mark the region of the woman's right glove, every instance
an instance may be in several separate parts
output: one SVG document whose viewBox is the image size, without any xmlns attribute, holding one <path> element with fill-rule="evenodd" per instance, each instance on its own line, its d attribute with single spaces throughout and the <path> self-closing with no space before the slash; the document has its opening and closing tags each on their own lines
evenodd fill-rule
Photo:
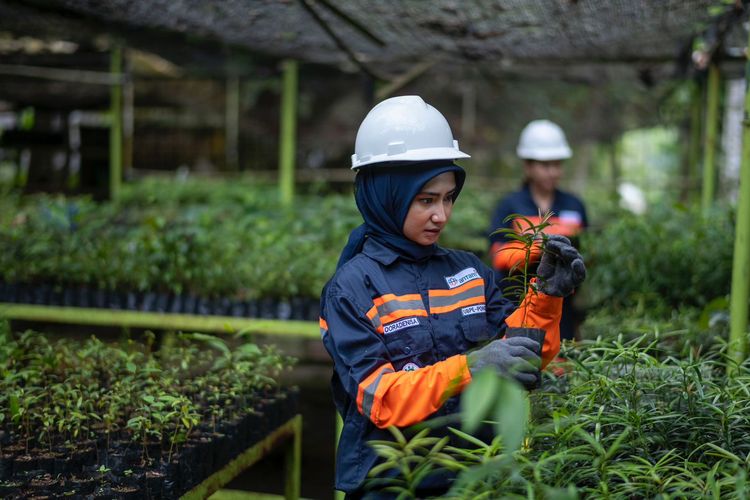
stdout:
<svg viewBox="0 0 750 500">
<path fill-rule="evenodd" d="M 548 295 L 563 297 L 570 295 L 584 280 L 586 276 L 586 269 L 581 255 L 566 237 L 559 235 L 550 235 L 547 239 L 537 272 L 539 281 L 538 290 Z"/>
<path fill-rule="evenodd" d="M 518 336 L 493 341 L 483 347 L 468 353 L 467 357 L 470 373 L 474 376 L 487 366 L 493 367 L 498 374 L 513 377 L 525 387 L 530 388 L 536 386 L 541 360 L 538 353 L 541 347 L 539 343 L 531 338 Z"/>
</svg>

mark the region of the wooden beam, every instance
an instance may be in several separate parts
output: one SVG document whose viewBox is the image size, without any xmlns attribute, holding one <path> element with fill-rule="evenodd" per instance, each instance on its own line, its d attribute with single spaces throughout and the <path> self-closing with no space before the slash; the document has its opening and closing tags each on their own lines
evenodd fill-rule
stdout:
<svg viewBox="0 0 750 500">
<path fill-rule="evenodd" d="M 121 83 L 121 75 L 116 76 L 111 73 L 107 73 L 87 70 L 77 70 L 34 66 L 18 65 L 0 64 L 0 75 L 17 76 L 85 84 L 104 85 L 110 85 Z"/>
</svg>

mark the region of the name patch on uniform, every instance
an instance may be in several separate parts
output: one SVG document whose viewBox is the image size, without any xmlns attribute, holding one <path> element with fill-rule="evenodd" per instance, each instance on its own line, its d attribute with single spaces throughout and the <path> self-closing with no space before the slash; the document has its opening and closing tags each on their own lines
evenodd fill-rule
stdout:
<svg viewBox="0 0 750 500">
<path fill-rule="evenodd" d="M 558 217 L 559 217 L 560 221 L 570 224 L 582 224 L 582 218 L 580 213 L 576 211 L 572 210 L 561 210 Z"/>
<path fill-rule="evenodd" d="M 452 276 L 446 276 L 445 279 L 449 288 L 451 289 L 462 285 L 472 280 L 480 278 L 480 276 L 475 268 L 471 267 L 463 270 L 456 274 Z"/>
<path fill-rule="evenodd" d="M 473 315 L 474 314 L 485 313 L 486 307 L 484 304 L 478 304 L 480 305 L 475 305 L 462 308 L 461 311 L 463 316 Z"/>
<path fill-rule="evenodd" d="M 383 327 L 383 333 L 387 335 L 403 329 L 419 325 L 419 322 L 417 318 L 413 317 L 414 318 L 409 318 L 403 319 L 387 325 Z"/>
</svg>

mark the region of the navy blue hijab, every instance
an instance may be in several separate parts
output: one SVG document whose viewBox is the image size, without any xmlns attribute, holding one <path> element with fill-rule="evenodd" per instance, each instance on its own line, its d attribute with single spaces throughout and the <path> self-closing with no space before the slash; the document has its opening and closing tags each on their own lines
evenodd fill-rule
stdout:
<svg viewBox="0 0 750 500">
<path fill-rule="evenodd" d="M 361 251 L 366 238 L 369 237 L 394 250 L 407 260 L 420 261 L 432 255 L 437 248 L 436 244 L 425 246 L 416 243 L 405 237 L 402 230 L 408 212 L 413 200 L 427 182 L 437 176 L 447 172 L 454 172 L 456 184 L 454 201 L 462 189 L 465 179 L 465 171 L 457 165 L 443 161 L 388 165 L 382 164 L 363 168 L 358 171 L 355 181 L 355 198 L 357 206 L 365 222 L 351 232 L 348 241 L 339 258 L 337 269 Z"/>
</svg>

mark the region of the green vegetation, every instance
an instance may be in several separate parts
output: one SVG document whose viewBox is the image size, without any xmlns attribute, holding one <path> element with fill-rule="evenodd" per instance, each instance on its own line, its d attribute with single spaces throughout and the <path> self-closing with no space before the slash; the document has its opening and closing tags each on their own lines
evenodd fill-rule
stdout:
<svg viewBox="0 0 750 500">
<path fill-rule="evenodd" d="M 120 484 L 123 476 L 137 476 L 142 483 L 137 486 L 145 498 L 149 487 L 152 494 L 170 497 L 186 490 L 292 416 L 293 397 L 277 385 L 279 373 L 291 366 L 292 360 L 271 347 L 260 347 L 246 341 L 240 333 L 230 343 L 217 337 L 200 334 L 179 334 L 174 346 L 156 353 L 151 351 L 148 343 L 105 344 L 93 337 L 83 343 L 63 338 L 52 342 L 45 336 L 32 331 L 12 335 L 6 331 L 0 346 L 0 469 L 0 493 L 19 493 L 18 480 L 29 486 L 40 470 L 57 475 L 58 489 L 47 493 L 81 493 L 71 481 L 95 471 L 105 474 L 98 481 Z M 146 486 L 144 476 L 149 470 L 169 479 L 169 485 Z M 33 477 L 21 466 L 21 462 L 33 463 Z M 179 475 L 174 468 L 185 468 L 187 464 L 194 469 Z"/>
<path fill-rule="evenodd" d="M 247 181 L 183 181 L 151 179 L 125 186 L 120 203 L 95 203 L 87 199 L 46 196 L 21 198 L 10 196 L 2 201 L 0 213 L 0 282 L 76 287 L 84 285 L 100 289 L 127 292 L 155 292 L 238 299 L 316 297 L 332 273 L 349 232 L 362 221 L 350 195 L 299 195 L 292 207 L 280 205 L 275 187 L 253 184 Z M 443 243 L 484 253 L 490 197 L 465 195 Z"/>
<path fill-rule="evenodd" d="M 600 332 L 608 337 L 565 348 L 563 354 L 568 360 L 568 374 L 560 379 L 548 374 L 542 390 L 530 394 L 531 418 L 522 447 L 503 434 L 486 443 L 455 428 L 453 440 L 430 437 L 426 431 L 390 444 L 374 443 L 385 464 L 380 469 L 392 469 L 397 475 L 386 481 L 372 481 L 409 499 L 423 472 L 446 468 L 460 475 L 448 498 L 579 498 L 593 496 L 615 498 L 743 498 L 748 495 L 747 468 L 750 445 L 747 436 L 750 425 L 747 408 L 750 403 L 750 370 L 743 364 L 736 373 L 727 377 L 726 345 L 720 341 L 707 347 L 684 339 L 684 329 L 658 332 L 662 325 L 651 332 L 628 340 L 614 331 Z M 505 411 L 510 422 L 524 417 L 526 403 L 516 403 Z M 466 393 L 462 404 L 468 407 L 481 404 L 487 393 Z M 470 428 L 476 425 L 470 413 L 464 414 L 464 424 Z"/>
<path fill-rule="evenodd" d="M 655 207 L 642 217 L 626 214 L 612 221 L 600 232 L 583 234 L 582 249 L 590 272 L 585 285 L 585 292 L 594 305 L 611 310 L 638 307 L 669 316 L 673 308 L 688 307 L 703 308 L 716 299 L 724 297 L 729 293 L 734 233 L 734 214 L 729 208 L 716 208 L 708 215 L 676 205 Z"/>
</svg>

